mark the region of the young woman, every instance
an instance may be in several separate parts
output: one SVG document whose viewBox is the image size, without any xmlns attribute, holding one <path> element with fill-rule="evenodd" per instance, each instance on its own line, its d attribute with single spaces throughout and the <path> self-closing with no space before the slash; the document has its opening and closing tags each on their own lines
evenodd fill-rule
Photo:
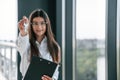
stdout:
<svg viewBox="0 0 120 80">
<path fill-rule="evenodd" d="M 33 11 L 30 15 L 29 20 L 28 18 L 24 16 L 19 22 L 18 25 L 20 33 L 19 34 L 17 41 L 17 48 L 21 56 L 21 61 L 20 70 L 22 74 L 23 78 L 24 77 L 31 60 L 32 56 L 37 56 L 41 57 L 50 61 L 52 61 L 59 64 L 60 62 L 60 56 L 61 58 L 60 54 L 61 54 L 60 48 L 57 42 L 55 41 L 52 30 L 51 29 L 51 24 L 49 18 L 47 14 L 44 10 L 40 9 L 37 9 Z M 57 70 L 56 68 L 54 75 L 53 73 L 53 77 L 49 77 L 48 75 L 44 75 L 40 78 L 43 80 L 57 80 L 58 78 L 59 73 L 58 68 L 57 66 Z M 25 23 L 28 24 L 28 28 L 26 31 L 26 28 L 24 26 Z"/>
</svg>

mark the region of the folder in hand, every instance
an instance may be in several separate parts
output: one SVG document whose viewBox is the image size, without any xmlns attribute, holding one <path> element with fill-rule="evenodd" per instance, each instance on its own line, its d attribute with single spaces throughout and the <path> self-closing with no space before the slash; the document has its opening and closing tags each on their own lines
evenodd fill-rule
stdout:
<svg viewBox="0 0 120 80">
<path fill-rule="evenodd" d="M 55 72 L 56 67 L 57 69 L 58 64 L 47 60 L 36 56 L 33 56 L 27 71 L 23 80 L 43 80 L 40 78 L 44 75 L 49 75 L 47 76 L 52 77 L 54 72 Z"/>
</svg>

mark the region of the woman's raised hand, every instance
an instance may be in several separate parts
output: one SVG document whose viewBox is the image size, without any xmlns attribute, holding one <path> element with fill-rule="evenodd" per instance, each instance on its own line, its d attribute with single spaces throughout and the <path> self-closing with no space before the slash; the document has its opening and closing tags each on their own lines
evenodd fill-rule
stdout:
<svg viewBox="0 0 120 80">
<path fill-rule="evenodd" d="M 20 32 L 21 36 L 25 36 L 27 34 L 26 27 L 27 25 L 28 27 L 27 23 L 28 25 L 28 18 L 26 16 L 22 16 L 24 17 L 19 21 L 18 25 Z"/>
</svg>

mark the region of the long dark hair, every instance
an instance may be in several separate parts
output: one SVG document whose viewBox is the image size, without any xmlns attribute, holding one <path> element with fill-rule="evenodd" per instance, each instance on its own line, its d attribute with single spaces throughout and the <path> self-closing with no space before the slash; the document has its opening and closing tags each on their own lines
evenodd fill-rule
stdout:
<svg viewBox="0 0 120 80">
<path fill-rule="evenodd" d="M 49 18 L 47 14 L 44 10 L 40 9 L 38 9 L 34 10 L 30 15 L 29 20 L 29 26 L 28 31 L 29 35 L 30 47 L 31 53 L 30 51 L 31 55 L 30 60 L 32 56 L 35 55 L 35 56 L 39 56 L 40 53 L 38 48 L 36 44 L 36 37 L 32 27 L 32 24 L 31 24 L 34 18 L 37 17 L 42 17 L 47 24 L 46 25 L 46 30 L 45 34 L 47 38 L 47 46 L 51 56 L 52 56 L 53 61 L 56 62 L 57 61 L 58 63 L 58 58 L 59 46 L 55 40 L 54 37 L 53 33 L 51 29 L 51 24 Z"/>
</svg>

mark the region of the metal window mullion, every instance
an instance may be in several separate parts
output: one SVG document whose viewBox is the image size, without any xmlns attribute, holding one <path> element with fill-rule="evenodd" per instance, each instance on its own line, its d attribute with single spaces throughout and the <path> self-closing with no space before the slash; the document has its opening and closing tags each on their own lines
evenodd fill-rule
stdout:
<svg viewBox="0 0 120 80">
<path fill-rule="evenodd" d="M 66 0 L 65 7 L 66 5 L 65 12 L 66 10 L 65 15 L 65 24 L 66 22 L 65 27 L 65 70 L 66 72 L 65 73 L 66 77 L 65 75 L 65 80 L 73 80 L 73 38 L 72 40 L 73 36 L 73 29 L 72 31 L 73 24 L 72 17 L 73 19 L 72 15 L 73 15 L 72 11 L 73 9 L 73 5 L 72 0 Z"/>
<path fill-rule="evenodd" d="M 107 7 L 108 5 L 107 9 L 108 8 L 107 12 L 108 10 L 107 15 L 107 33 L 106 35 L 107 39 L 106 40 L 107 44 L 107 48 L 106 46 L 107 50 L 106 53 L 107 51 L 107 57 L 106 55 L 107 59 L 106 57 L 107 61 L 106 59 L 107 63 L 106 62 L 107 66 L 107 76 L 106 80 L 117 80 L 117 61 L 116 56 L 117 58 L 117 54 L 116 51 L 117 53 L 116 48 L 116 33 L 117 19 L 117 0 L 108 0 L 108 1 L 107 5 L 108 3 Z"/>
<path fill-rule="evenodd" d="M 9 73 L 9 80 L 12 80 L 12 47 L 10 47 L 10 60 Z"/>
<path fill-rule="evenodd" d="M 7 62 L 6 58 L 7 60 L 6 55 L 6 48 L 4 48 L 4 57 L 3 55 L 4 59 L 4 62 L 3 60 L 4 64 L 4 68 L 3 73 L 6 78 L 7 76 L 7 69 L 6 71 L 7 67 L 7 63 L 5 62 Z"/>
</svg>

